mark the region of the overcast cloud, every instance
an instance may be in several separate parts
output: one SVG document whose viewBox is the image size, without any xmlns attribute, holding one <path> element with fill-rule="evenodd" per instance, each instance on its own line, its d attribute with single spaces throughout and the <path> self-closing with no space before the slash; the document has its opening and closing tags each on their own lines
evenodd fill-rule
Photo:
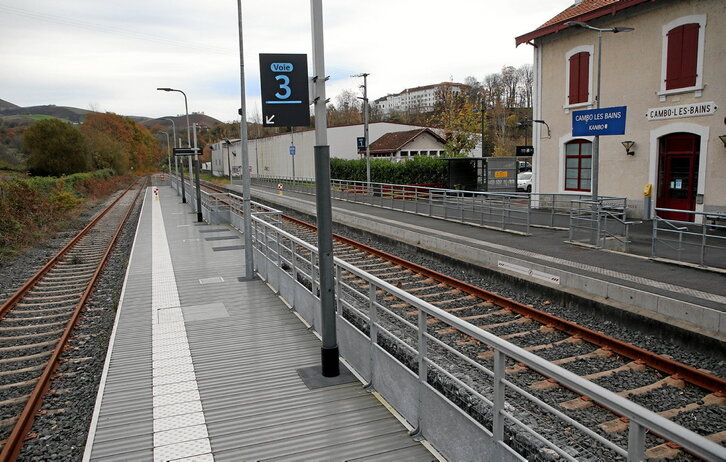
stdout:
<svg viewBox="0 0 726 462">
<path fill-rule="evenodd" d="M 185 113 L 181 94 L 155 91 L 157 87 L 173 87 L 187 92 L 190 112 L 201 112 L 226 122 L 238 118 L 240 70 L 236 2 L 232 0 L 204 2 L 197 0 L 125 0 L 119 3 L 102 0 L 26 0 L 22 1 L 0 0 L 0 99 L 22 106 L 49 104 L 153 117 Z M 514 47 L 514 37 L 529 32 L 572 4 L 572 0 L 453 0 L 443 1 L 415 0 L 323 0 L 326 72 L 330 77 L 326 91 L 331 100 L 344 89 L 357 91 L 363 80 L 349 75 L 368 72 L 370 100 L 411 87 L 452 80 L 462 82 L 468 75 L 481 79 L 507 65 L 518 66 L 532 62 L 531 46 Z M 249 119 L 260 113 L 258 53 L 306 53 L 311 68 L 310 4 L 308 0 L 243 0 L 244 55 Z"/>
</svg>

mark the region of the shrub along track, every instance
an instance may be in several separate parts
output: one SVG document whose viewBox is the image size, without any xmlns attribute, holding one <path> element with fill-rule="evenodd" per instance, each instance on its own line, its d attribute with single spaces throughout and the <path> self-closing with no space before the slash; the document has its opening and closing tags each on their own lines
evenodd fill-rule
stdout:
<svg viewBox="0 0 726 462">
<path fill-rule="evenodd" d="M 339 235 L 335 235 L 335 256 L 405 291 L 485 330 L 547 359 L 721 444 L 726 441 L 726 381 L 721 378 L 592 330 L 421 266 Z M 628 421 L 596 406 L 589 398 L 574 393 L 526 368 L 521 364 L 510 363 L 507 371 L 513 380 L 550 404 L 557 406 L 573 417 L 591 413 L 584 420 L 592 422 L 595 430 L 615 441 L 627 442 Z M 434 320 L 430 320 L 429 329 L 441 340 L 489 368 L 493 366 L 493 353 L 475 340 Z M 653 458 L 683 456 L 680 448 L 649 434 L 647 456 Z M 314 226 L 290 217 L 285 217 L 285 230 L 315 245 L 317 241 Z M 415 326 L 418 313 L 412 307 L 391 298 L 378 301 Z M 471 396 L 453 397 L 461 407 L 485 421 L 489 418 L 474 404 Z M 391 328 L 414 343 L 415 334 L 391 317 Z M 475 377 L 475 370 L 453 366 L 447 372 L 457 376 Z M 345 275 L 347 285 L 357 286 L 362 293 L 367 292 L 367 283 L 355 280 L 352 274 Z M 400 351 L 394 354 L 415 370 L 415 362 Z M 438 382 L 429 375 L 429 382 L 446 393 L 445 380 Z M 351 319 L 353 323 L 367 331 L 365 321 Z M 487 388 L 486 381 L 475 378 L 474 383 Z M 343 313 L 350 318 L 356 318 L 352 313 Z M 453 395 L 461 395 L 463 390 L 456 390 Z M 589 447 L 578 450 L 590 453 Z"/>
<path fill-rule="evenodd" d="M 91 294 L 124 224 L 134 209 L 146 179 L 131 186 L 97 216 L 35 275 L 0 307 L 0 363 L 3 371 L 0 375 L 0 433 L 4 439 L 0 460 L 11 460 L 18 456 L 49 386 L 87 301 Z"/>
</svg>

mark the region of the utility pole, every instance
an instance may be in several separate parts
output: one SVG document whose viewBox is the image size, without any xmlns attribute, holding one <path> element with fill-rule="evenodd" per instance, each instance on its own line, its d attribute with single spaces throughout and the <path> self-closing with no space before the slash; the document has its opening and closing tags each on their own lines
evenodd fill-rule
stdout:
<svg viewBox="0 0 726 462">
<path fill-rule="evenodd" d="M 244 69 L 243 44 L 242 11 L 241 0 L 237 0 L 238 14 L 238 28 L 240 63 L 240 89 L 241 89 L 239 114 L 241 119 L 240 122 L 240 148 L 242 164 L 243 208 L 243 228 L 245 251 L 245 279 L 250 280 L 254 279 L 253 246 L 252 240 L 251 213 L 251 196 L 248 148 L 248 133 L 246 119 L 246 95 Z"/>
<path fill-rule="evenodd" d="M 196 127 L 198 126 L 195 122 L 194 127 L 194 146 L 195 152 L 194 156 L 195 166 L 195 175 L 196 197 L 197 219 L 199 223 L 203 222 L 203 215 L 201 205 L 200 173 L 199 156 L 197 152 L 197 138 Z M 190 160 L 191 162 L 191 155 Z"/>
<path fill-rule="evenodd" d="M 370 160 L 369 133 L 369 107 L 367 93 L 367 76 L 371 75 L 368 73 L 361 73 L 351 76 L 354 77 L 363 77 L 364 81 L 362 88 L 363 88 L 363 95 L 364 131 L 364 136 L 366 151 L 366 165 L 367 191 L 370 195 L 371 185 Z"/>
<path fill-rule="evenodd" d="M 316 185 L 316 201 L 320 282 L 321 324 L 322 343 L 321 354 L 322 376 L 327 377 L 336 377 L 340 375 L 339 364 L 339 351 L 337 343 L 332 234 L 332 209 L 330 187 L 330 148 L 327 142 L 327 119 L 325 85 L 327 78 L 325 74 L 323 32 L 322 0 L 311 0 L 313 72 L 316 144 L 314 148 Z"/>
</svg>

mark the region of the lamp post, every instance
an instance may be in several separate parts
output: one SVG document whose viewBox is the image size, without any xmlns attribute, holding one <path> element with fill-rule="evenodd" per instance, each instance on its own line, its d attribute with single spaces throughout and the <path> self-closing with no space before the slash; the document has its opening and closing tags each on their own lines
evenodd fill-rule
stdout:
<svg viewBox="0 0 726 462">
<path fill-rule="evenodd" d="M 168 167 L 169 171 L 168 172 L 170 176 L 171 174 L 171 149 L 169 135 L 165 130 L 164 132 L 160 132 L 163 133 L 166 137 L 167 142 L 168 160 Z"/>
<path fill-rule="evenodd" d="M 191 146 L 190 133 L 190 129 L 187 98 L 186 94 L 182 90 L 174 89 L 167 87 L 161 87 L 157 88 L 158 91 L 175 92 L 179 92 L 184 96 L 186 116 L 187 132 L 188 146 Z M 182 203 L 186 203 L 185 191 L 185 187 L 183 173 L 183 162 L 182 164 L 181 175 L 182 197 Z"/>
<path fill-rule="evenodd" d="M 367 77 L 371 74 L 367 73 L 359 73 L 350 77 L 363 77 L 364 81 L 363 86 L 363 91 L 364 127 L 364 141 L 366 148 L 366 165 L 367 191 L 370 195 L 371 182 L 370 165 L 369 131 L 369 113 L 368 108 L 367 85 Z"/>
<path fill-rule="evenodd" d="M 172 126 L 173 134 L 173 138 L 175 142 L 175 148 L 176 146 L 176 140 L 177 142 L 176 134 L 175 123 L 173 119 L 169 118 L 162 118 L 162 120 L 166 120 L 171 122 Z M 178 164 L 176 156 L 174 156 L 175 162 L 175 170 L 177 176 L 179 174 L 178 169 Z"/>
<path fill-rule="evenodd" d="M 615 33 L 626 32 L 636 30 L 631 27 L 622 27 L 600 28 L 595 27 L 583 22 L 575 21 L 565 22 L 566 26 L 576 27 L 596 31 L 598 32 L 597 70 L 597 80 L 595 98 L 596 109 L 600 108 L 601 71 L 602 53 L 602 32 L 609 32 Z M 599 176 L 599 135 L 595 135 L 592 146 L 592 163 L 591 188 L 593 207 L 595 207 L 598 200 Z"/>
<path fill-rule="evenodd" d="M 228 165 L 230 185 L 232 184 L 232 176 L 231 163 L 230 152 L 231 142 L 228 138 L 224 138 L 224 142 L 227 148 Z"/>
<path fill-rule="evenodd" d="M 484 150 L 485 128 L 485 123 L 486 109 L 484 97 L 482 96 L 480 99 L 481 107 L 477 109 L 476 107 L 472 112 L 480 112 L 481 118 L 481 149 L 482 157 L 490 157 L 484 154 Z"/>
</svg>

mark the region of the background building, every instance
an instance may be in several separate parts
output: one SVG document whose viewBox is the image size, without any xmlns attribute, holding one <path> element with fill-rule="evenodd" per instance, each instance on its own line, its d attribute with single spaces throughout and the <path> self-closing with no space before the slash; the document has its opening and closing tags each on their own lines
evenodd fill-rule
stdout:
<svg viewBox="0 0 726 462">
<path fill-rule="evenodd" d="M 307 178 L 314 178 L 314 157 L 315 131 L 311 129 L 298 132 L 286 133 L 259 139 L 248 140 L 248 152 L 252 174 Z M 343 159 L 357 159 L 361 157 L 357 147 L 357 137 L 363 137 L 363 124 L 328 128 L 328 141 L 331 157 Z M 228 146 L 224 140 L 212 144 L 212 171 L 214 176 L 228 176 L 227 151 L 229 146 L 232 171 L 234 176 L 239 174 L 241 167 L 240 142 L 236 139 Z M 372 143 L 386 133 L 426 129 L 426 127 L 386 122 L 369 123 L 369 138 Z M 295 146 L 295 156 L 290 155 L 290 146 Z M 439 149 L 437 145 L 431 149 Z"/>
<path fill-rule="evenodd" d="M 449 91 L 453 94 L 458 94 L 467 86 L 463 84 L 450 82 L 443 82 L 438 84 L 430 85 L 407 89 L 397 94 L 392 94 L 378 99 L 373 102 L 374 109 L 379 110 L 381 114 L 385 116 L 394 113 L 403 113 L 408 111 L 423 112 L 431 112 L 440 98 L 441 92 L 445 91 Z"/>
<path fill-rule="evenodd" d="M 602 54 L 601 107 L 627 106 L 626 135 L 600 136 L 599 195 L 627 197 L 631 214 L 637 217 L 652 216 L 655 207 L 701 212 L 726 211 L 726 150 L 718 135 L 726 135 L 721 105 L 726 89 L 726 4 L 721 0 L 581 0 L 533 31 L 516 38 L 516 44 L 533 44 L 535 76 L 533 118 L 547 122 L 552 131 L 549 137 L 541 124 L 534 124 L 534 148 L 535 192 L 587 192 L 591 190 L 592 138 L 572 136 L 572 111 L 594 108 L 597 84 L 598 32 L 565 25 L 569 21 L 580 21 L 599 28 L 622 26 L 633 27 L 635 31 L 624 33 L 602 32 Z M 649 210 L 644 210 L 644 187 L 652 184 L 653 200 Z M 664 218 L 695 219 L 692 214 L 662 212 Z M 622 142 L 632 142 L 632 146 L 626 150 Z"/>
</svg>

